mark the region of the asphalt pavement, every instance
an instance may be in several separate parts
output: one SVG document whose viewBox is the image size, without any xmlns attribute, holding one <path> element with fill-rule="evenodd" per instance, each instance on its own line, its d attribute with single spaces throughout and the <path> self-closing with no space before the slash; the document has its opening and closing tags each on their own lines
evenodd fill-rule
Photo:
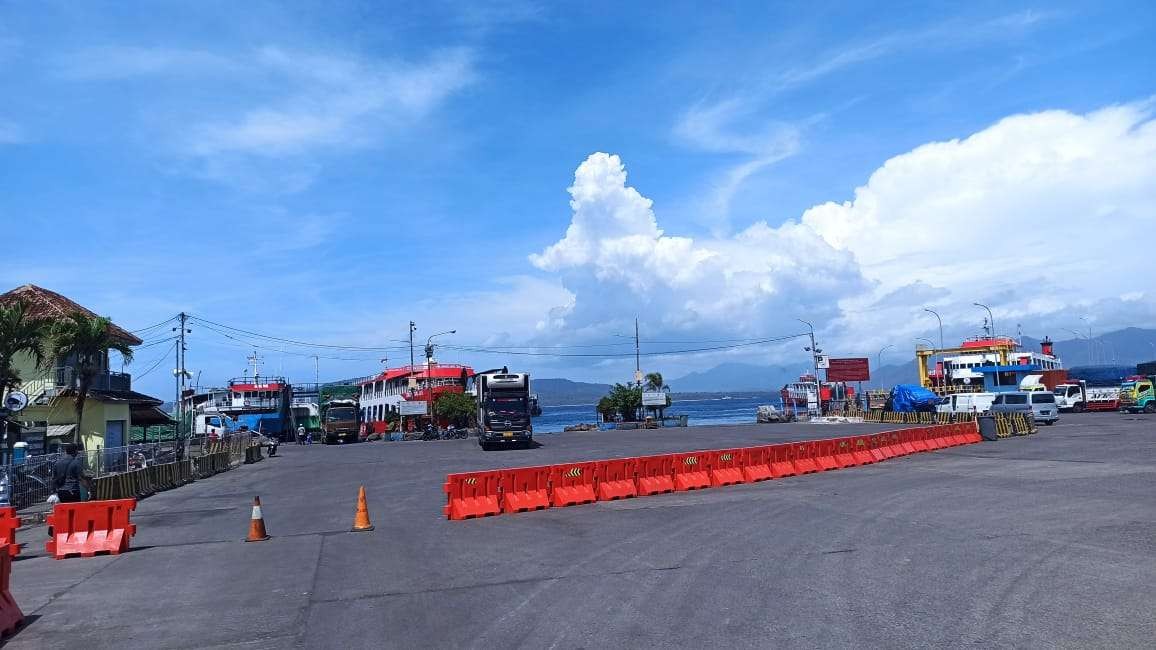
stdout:
<svg viewBox="0 0 1156 650">
<path fill-rule="evenodd" d="M 474 440 L 359 444 L 336 447 L 281 445 L 278 456 L 142 500 L 133 518 L 139 529 L 129 553 L 58 561 L 44 556 L 42 526 L 19 533 L 27 546 L 13 565 L 11 590 L 29 622 L 9 643 L 12 648 L 559 647 L 851 647 L 940 646 L 1145 647 L 1156 634 L 1156 416 L 1071 415 L 1039 434 L 907 456 L 872 465 L 759 483 L 462 521 L 444 519 L 442 483 L 448 472 L 761 444 L 893 429 L 894 425 L 758 425 L 627 432 L 579 432 L 544 436 L 536 449 L 482 452 Z M 270 542 L 245 544 L 253 495 L 261 495 Z M 358 486 L 365 485 L 375 532 L 350 533 Z"/>
</svg>

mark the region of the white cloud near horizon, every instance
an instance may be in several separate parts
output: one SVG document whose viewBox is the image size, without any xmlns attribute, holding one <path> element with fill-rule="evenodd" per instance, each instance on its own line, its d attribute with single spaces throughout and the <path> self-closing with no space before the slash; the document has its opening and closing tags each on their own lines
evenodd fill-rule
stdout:
<svg viewBox="0 0 1156 650">
<path fill-rule="evenodd" d="M 1087 114 L 1053 111 L 1012 116 L 963 139 L 929 143 L 885 161 L 848 202 L 819 204 L 777 228 L 761 221 L 732 236 L 699 240 L 663 232 L 650 200 L 626 183 L 626 170 L 618 156 L 595 152 L 578 167 L 570 192 L 573 217 L 564 237 L 529 259 L 541 271 L 556 274 L 573 299 L 551 313 L 552 328 L 609 331 L 641 312 L 652 333 L 709 332 L 715 336 L 770 336 L 797 331 L 796 317 L 812 317 L 841 349 L 862 352 L 879 343 L 926 335 L 936 325 L 921 308 L 933 304 L 946 317 L 949 335 L 979 325 L 975 301 L 992 305 L 1003 333 L 1024 322 L 1057 331 L 1094 307 L 1099 327 L 1125 326 L 1156 313 L 1156 295 L 1135 273 L 1151 255 L 1151 233 L 1156 223 L 1156 127 L 1149 102 L 1104 108 Z"/>
</svg>

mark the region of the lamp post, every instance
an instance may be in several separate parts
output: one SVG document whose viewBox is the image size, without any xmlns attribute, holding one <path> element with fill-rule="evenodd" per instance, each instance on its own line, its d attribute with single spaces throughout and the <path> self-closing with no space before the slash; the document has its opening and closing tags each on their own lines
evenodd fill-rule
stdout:
<svg viewBox="0 0 1156 650">
<path fill-rule="evenodd" d="M 877 356 L 877 364 L 876 366 L 877 370 L 881 368 L 881 354 L 888 349 L 895 347 L 891 343 L 883 347 L 878 351 Z M 884 387 L 883 386 L 881 380 L 880 382 L 880 388 Z"/>
<path fill-rule="evenodd" d="M 449 334 L 456 334 L 456 330 L 450 330 L 433 334 L 427 338 L 427 342 L 425 349 L 427 360 L 427 372 L 432 363 L 433 351 L 434 347 L 432 344 L 432 339 L 438 336 Z"/>
<path fill-rule="evenodd" d="M 1083 334 L 1073 329 L 1069 328 L 1060 328 L 1066 331 L 1072 333 L 1076 338 L 1077 341 L 1084 338 Z M 1091 360 L 1090 347 L 1089 350 L 1089 365 L 1091 364 Z"/>
<path fill-rule="evenodd" d="M 814 329 L 813 324 L 802 319 L 795 319 L 809 327 L 809 333 L 811 345 L 806 349 L 812 353 L 814 372 L 816 387 L 816 403 L 820 416 L 822 415 L 821 388 L 819 377 L 818 356 L 821 351 L 817 347 L 815 342 Z"/>
<path fill-rule="evenodd" d="M 983 308 L 987 311 L 989 317 L 989 321 L 991 325 L 991 330 L 992 338 L 996 338 L 996 327 L 994 323 L 994 317 L 991 310 L 989 306 L 974 301 L 973 305 Z"/>
<path fill-rule="evenodd" d="M 935 320 L 939 320 L 940 328 L 940 349 L 943 349 L 943 320 L 944 319 L 940 318 L 939 312 L 932 309 L 927 309 L 925 305 L 924 311 L 931 314 L 931 315 L 935 316 Z"/>
<path fill-rule="evenodd" d="M 1089 350 L 1089 364 L 1093 366 L 1095 362 L 1094 351 L 1092 334 L 1092 330 L 1089 318 L 1082 316 L 1078 318 L 1087 325 L 1088 329 L 1087 337 Z"/>
<path fill-rule="evenodd" d="M 929 347 L 934 348 L 934 342 L 927 338 L 923 337 L 918 337 L 914 340 L 919 341 L 923 341 L 927 343 Z"/>
</svg>

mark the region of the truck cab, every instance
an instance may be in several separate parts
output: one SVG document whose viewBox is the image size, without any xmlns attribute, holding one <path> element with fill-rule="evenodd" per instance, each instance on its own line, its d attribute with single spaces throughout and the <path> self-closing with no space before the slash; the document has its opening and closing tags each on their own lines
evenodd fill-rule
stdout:
<svg viewBox="0 0 1156 650">
<path fill-rule="evenodd" d="M 328 444 L 341 444 L 358 441 L 360 432 L 360 412 L 357 401 L 352 399 L 335 399 L 326 403 L 321 417 L 324 442 Z"/>
<path fill-rule="evenodd" d="M 1156 398 L 1153 388 L 1156 383 L 1156 376 L 1146 376 L 1144 377 L 1134 377 L 1122 383 L 1120 389 L 1120 410 L 1132 413 L 1156 413 Z"/>
<path fill-rule="evenodd" d="M 223 413 L 195 414 L 193 432 L 195 436 L 202 436 L 214 441 L 238 431 L 239 427 L 236 421 Z"/>
<path fill-rule="evenodd" d="M 533 434 L 531 421 L 530 376 L 525 373 L 511 373 L 505 367 L 500 371 L 491 371 L 478 374 L 474 378 L 478 404 L 479 445 L 486 450 L 499 445 L 516 445 L 527 447 L 532 446 Z"/>
</svg>

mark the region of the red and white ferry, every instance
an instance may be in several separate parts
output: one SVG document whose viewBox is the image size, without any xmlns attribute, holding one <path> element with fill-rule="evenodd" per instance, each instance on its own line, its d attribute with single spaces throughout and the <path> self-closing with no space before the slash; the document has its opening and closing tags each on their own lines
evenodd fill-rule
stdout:
<svg viewBox="0 0 1156 650">
<path fill-rule="evenodd" d="M 474 373 L 472 367 L 456 364 L 431 363 L 426 365 L 391 368 L 360 384 L 361 391 L 359 401 L 362 421 L 368 430 L 378 433 L 386 431 L 388 417 L 400 415 L 402 402 L 424 401 L 430 406 L 444 393 L 464 393 Z"/>
</svg>

